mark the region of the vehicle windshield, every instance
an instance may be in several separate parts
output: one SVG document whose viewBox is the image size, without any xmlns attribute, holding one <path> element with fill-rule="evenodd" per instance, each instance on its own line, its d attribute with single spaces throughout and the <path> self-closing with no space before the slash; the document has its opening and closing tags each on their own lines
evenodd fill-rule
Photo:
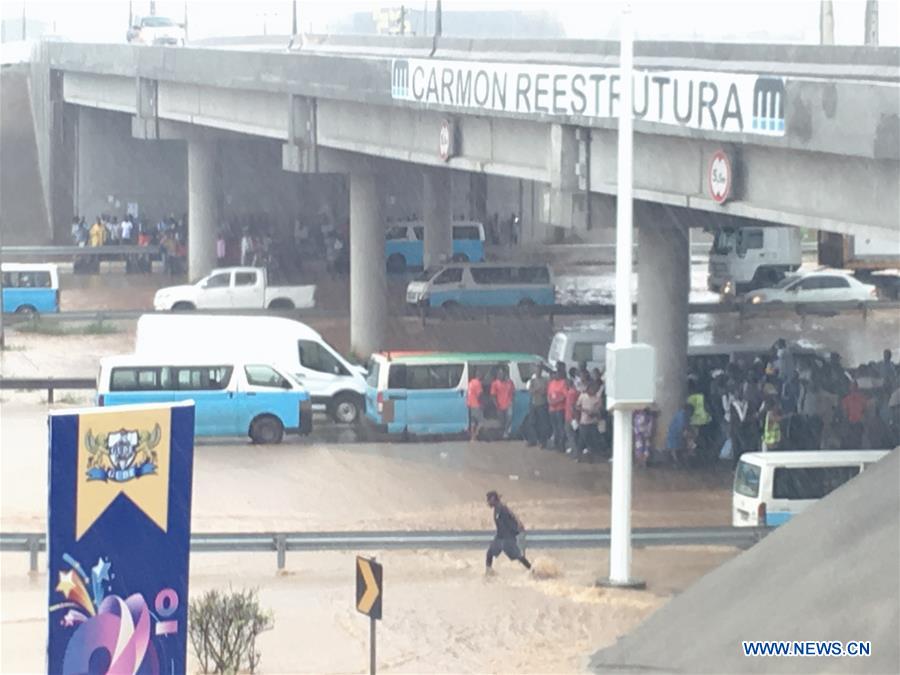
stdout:
<svg viewBox="0 0 900 675">
<path fill-rule="evenodd" d="M 735 472 L 734 485 L 734 492 L 747 497 L 757 497 L 759 493 L 759 483 L 761 468 L 743 461 L 739 463 Z"/>
<path fill-rule="evenodd" d="M 153 28 L 158 27 L 171 27 L 177 24 L 171 19 L 167 17 L 154 16 L 142 19 L 141 25 L 144 27 L 149 27 Z"/>
<path fill-rule="evenodd" d="M 715 235 L 712 248 L 713 253 L 723 255 L 727 254 L 733 251 L 735 247 L 737 239 L 737 233 L 733 230 L 728 228 L 718 229 Z"/>
<path fill-rule="evenodd" d="M 442 268 L 438 267 L 432 267 L 424 270 L 418 274 L 415 278 L 416 281 L 427 281 L 433 278 Z"/>
</svg>

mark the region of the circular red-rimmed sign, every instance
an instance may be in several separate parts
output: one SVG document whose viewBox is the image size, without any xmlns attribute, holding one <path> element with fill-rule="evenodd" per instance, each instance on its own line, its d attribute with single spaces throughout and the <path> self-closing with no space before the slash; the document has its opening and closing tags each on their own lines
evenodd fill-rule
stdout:
<svg viewBox="0 0 900 675">
<path fill-rule="evenodd" d="M 708 187 L 711 198 L 720 205 L 726 202 L 731 196 L 733 180 L 733 173 L 731 161 L 727 154 L 723 150 L 718 150 L 712 156 L 708 168 Z"/>
<path fill-rule="evenodd" d="M 709 162 L 709 168 L 706 175 L 709 188 L 709 196 L 718 204 L 724 204 L 731 195 L 731 187 L 734 177 L 731 167 L 731 160 L 723 150 L 716 150 Z"/>
<path fill-rule="evenodd" d="M 451 152 L 451 134 L 452 132 L 449 120 L 443 119 L 441 125 L 439 143 L 439 148 L 440 156 L 445 162 L 449 159 Z"/>
</svg>

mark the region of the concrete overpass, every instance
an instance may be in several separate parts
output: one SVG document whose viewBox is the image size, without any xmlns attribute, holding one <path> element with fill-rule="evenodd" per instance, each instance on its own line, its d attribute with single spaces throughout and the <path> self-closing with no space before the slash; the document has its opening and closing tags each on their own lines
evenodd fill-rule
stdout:
<svg viewBox="0 0 900 675">
<path fill-rule="evenodd" d="M 265 171 L 274 192 L 290 204 L 305 190 L 337 196 L 341 190 L 321 184 L 322 175 L 347 175 L 351 237 L 352 346 L 361 354 L 382 348 L 386 313 L 383 243 L 385 218 L 400 211 L 425 213 L 427 261 L 450 252 L 450 218 L 465 202 L 480 215 L 509 208 L 523 217 L 523 239 L 543 239 L 572 232 L 587 240 L 614 221 L 618 45 L 606 42 L 312 37 L 286 52 L 45 43 L 32 71 L 42 170 L 53 224 L 66 230 L 73 213 L 102 205 L 105 183 L 126 182 L 129 188 L 107 191 L 145 202 L 180 193 L 188 204 L 191 275 L 214 266 L 213 236 L 223 210 L 222 183 L 240 184 L 236 171 L 254 151 L 256 172 Z M 657 345 L 666 415 L 683 399 L 689 257 L 687 228 L 741 217 L 858 235 L 898 236 L 900 153 L 900 49 L 891 48 L 813 47 L 638 42 L 635 48 L 635 187 L 639 277 L 638 339 Z"/>
</svg>

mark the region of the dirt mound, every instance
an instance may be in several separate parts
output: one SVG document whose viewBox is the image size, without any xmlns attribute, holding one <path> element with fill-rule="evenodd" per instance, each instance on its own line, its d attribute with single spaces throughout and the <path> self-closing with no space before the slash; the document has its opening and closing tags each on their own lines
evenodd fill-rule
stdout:
<svg viewBox="0 0 900 675">
<path fill-rule="evenodd" d="M 900 673 L 900 574 L 900 450 L 895 452 L 767 537 L 763 542 L 712 572 L 652 616 L 636 630 L 591 658 L 590 667 L 596 672 L 737 672 Z M 742 640 L 815 641 L 871 641 L 871 657 L 744 657 Z"/>
</svg>

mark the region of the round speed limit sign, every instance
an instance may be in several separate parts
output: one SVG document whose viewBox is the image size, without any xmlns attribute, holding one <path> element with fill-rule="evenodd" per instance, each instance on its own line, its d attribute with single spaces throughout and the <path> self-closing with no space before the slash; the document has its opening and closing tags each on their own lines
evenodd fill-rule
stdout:
<svg viewBox="0 0 900 675">
<path fill-rule="evenodd" d="M 708 169 L 708 183 L 710 195 L 716 203 L 723 204 L 731 195 L 733 178 L 733 174 L 731 162 L 727 154 L 723 150 L 718 150 L 713 155 L 710 161 Z"/>
</svg>

